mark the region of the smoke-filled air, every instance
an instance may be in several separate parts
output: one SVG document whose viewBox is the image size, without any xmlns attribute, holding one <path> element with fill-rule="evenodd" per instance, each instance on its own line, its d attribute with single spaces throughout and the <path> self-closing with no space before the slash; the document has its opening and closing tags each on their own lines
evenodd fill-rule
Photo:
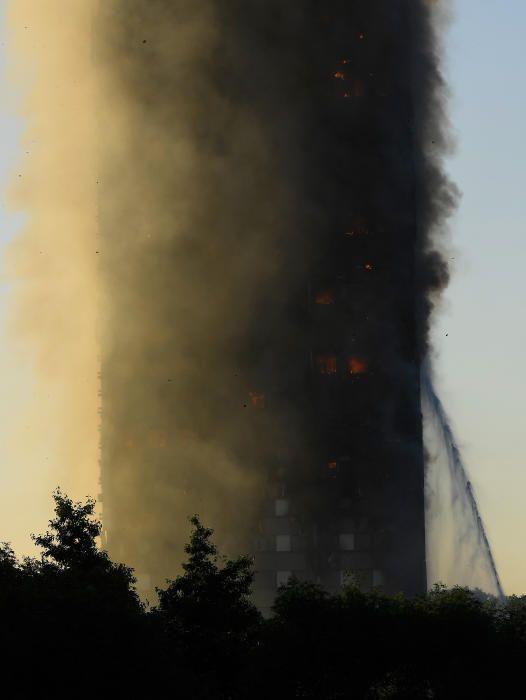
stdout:
<svg viewBox="0 0 526 700">
<path fill-rule="evenodd" d="M 429 326 L 447 280 L 447 223 L 459 196 L 442 167 L 451 146 L 446 115 L 447 91 L 441 72 L 441 37 L 448 21 L 447 3 L 418 0 L 327 0 L 161 0 L 47 1 L 14 0 L 9 4 L 10 54 L 25 123 L 24 152 L 13 178 L 9 201 L 27 214 L 27 223 L 11 245 L 3 273 L 10 282 L 9 365 L 21 380 L 16 398 L 3 399 L 10 435 L 3 461 L 12 465 L 18 495 L 39 507 L 57 482 L 75 494 L 100 493 L 105 543 L 112 555 L 136 568 L 144 591 L 176 572 L 193 512 L 215 528 L 220 546 L 229 553 L 258 551 L 264 563 L 267 539 L 276 535 L 266 514 L 268 502 L 287 503 L 293 558 L 284 569 L 320 572 L 322 582 L 348 567 L 413 593 L 425 584 L 426 543 L 428 584 L 442 578 L 492 590 L 501 586 L 465 473 L 437 465 L 433 422 L 450 458 L 461 464 L 440 403 L 420 371 L 429 354 Z M 336 532 L 354 559 L 318 561 Z M 476 561 L 471 580 L 456 565 L 467 538 Z M 435 523 L 439 510 L 455 533 L 445 544 Z M 424 390 L 429 445 L 423 450 L 420 390 Z M 458 477 L 469 497 L 449 502 Z M 337 502 L 343 511 L 337 525 L 326 515 Z M 424 502 L 429 536 L 424 540 Z"/>
<path fill-rule="evenodd" d="M 7 94 L 3 98 L 24 122 L 19 156 L 5 198 L 10 211 L 23 214 L 23 225 L 5 251 L 2 264 L 6 314 L 2 316 L 2 369 L 0 462 L 4 473 L 0 498 L 2 539 L 10 539 L 24 551 L 29 547 L 29 532 L 37 530 L 50 511 L 49 492 L 59 484 L 80 498 L 97 492 L 99 448 L 98 427 L 98 349 L 96 340 L 97 294 L 97 142 L 94 107 L 97 86 L 92 64 L 92 3 L 79 2 L 14 0 L 6 6 Z"/>
</svg>

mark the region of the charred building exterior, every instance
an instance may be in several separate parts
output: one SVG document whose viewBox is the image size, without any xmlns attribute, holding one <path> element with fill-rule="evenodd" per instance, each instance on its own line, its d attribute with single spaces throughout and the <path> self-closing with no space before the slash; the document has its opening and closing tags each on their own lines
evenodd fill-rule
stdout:
<svg viewBox="0 0 526 700">
<path fill-rule="evenodd" d="M 101 201 L 102 277 L 107 293 L 102 378 L 102 487 L 109 550 L 157 580 L 173 574 L 187 533 L 185 518 L 196 511 L 217 531 L 221 546 L 234 553 L 253 551 L 256 565 L 256 596 L 262 607 L 270 604 L 278 585 L 294 574 L 336 591 L 349 574 L 363 583 L 412 594 L 426 588 L 424 477 L 419 367 L 425 353 L 431 294 L 446 281 L 445 267 L 429 241 L 454 200 L 441 169 L 441 89 L 430 5 L 417 0 L 300 2 L 227 0 L 174 3 L 112 0 L 100 15 L 100 57 L 111 70 L 102 109 L 110 120 L 112 99 L 125 107 L 128 121 L 118 148 L 108 136 L 100 169 L 113 195 Z M 125 153 L 133 152 L 138 170 L 129 175 Z M 126 237 L 115 236 L 115 227 L 126 229 Z"/>
<path fill-rule="evenodd" d="M 366 586 L 383 585 L 388 591 L 414 593 L 426 588 L 424 486 L 424 463 L 419 378 L 420 343 L 415 298 L 418 237 L 417 185 L 412 56 L 412 27 L 408 3 L 394 3 L 377 12 L 358 3 L 346 3 L 320 20 L 317 60 L 308 61 L 313 101 L 311 143 L 305 158 L 314 182 L 303 195 L 317 213 L 317 230 L 309 232 L 316 241 L 312 257 L 307 245 L 297 253 L 307 258 L 308 279 L 302 300 L 296 300 L 302 321 L 294 335 L 301 339 L 289 357 L 275 363 L 269 376 L 263 375 L 251 402 L 255 411 L 270 411 L 279 393 L 301 406 L 310 445 L 307 458 L 285 459 L 272 474 L 268 514 L 262 520 L 256 555 L 258 582 L 265 600 L 272 600 L 276 586 L 292 574 L 318 581 L 329 590 L 337 590 L 350 573 Z"/>
</svg>

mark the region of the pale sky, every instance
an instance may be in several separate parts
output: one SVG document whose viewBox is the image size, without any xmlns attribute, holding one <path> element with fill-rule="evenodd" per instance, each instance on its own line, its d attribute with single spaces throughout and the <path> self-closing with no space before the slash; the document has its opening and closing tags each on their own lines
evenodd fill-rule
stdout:
<svg viewBox="0 0 526 700">
<path fill-rule="evenodd" d="M 438 352 L 439 392 L 452 419 L 469 468 L 506 592 L 526 593 L 526 560 L 523 538 L 526 533 L 526 468 L 524 390 L 526 386 L 526 332 L 524 306 L 526 299 L 526 197 L 526 110 L 525 71 L 526 2 L 522 0 L 456 0 L 453 23 L 448 36 L 446 69 L 453 96 L 449 112 L 457 141 L 457 153 L 447 166 L 463 195 L 452 229 L 454 276 L 445 296 L 444 311 L 435 324 L 436 347 Z"/>
<path fill-rule="evenodd" d="M 526 382 L 526 335 L 523 306 L 526 299 L 526 199 L 522 193 L 526 182 L 526 93 L 523 78 L 526 28 L 526 2 L 522 0 L 455 0 L 453 22 L 447 40 L 446 72 L 452 91 L 450 115 L 457 141 L 457 152 L 447 166 L 464 195 L 452 224 L 453 276 L 440 316 L 436 320 L 434 332 L 439 393 L 451 417 L 472 478 L 506 592 L 526 593 L 526 562 L 522 539 L 526 529 L 526 486 L 525 451 L 522 440 L 526 429 L 522 395 Z M 0 102 L 0 193 L 4 190 L 7 177 L 15 165 L 23 126 L 16 118 L 8 99 Z M 3 246 L 20 225 L 21 218 L 8 215 L 0 201 L 0 263 Z M 0 0 L 0 88 L 5 98 L 3 15 L 4 0 Z M 8 489 L 10 465 L 0 465 L 0 488 Z M 4 283 L 0 276 L 0 329 L 5 312 Z M 0 542 L 11 534 L 0 532 Z"/>
<path fill-rule="evenodd" d="M 5 70 L 5 56 L 4 51 L 5 47 L 4 26 L 4 0 L 0 0 L 0 93 L 3 98 L 0 102 L 0 192 L 3 196 L 6 183 L 11 172 L 16 163 L 20 145 L 19 141 L 23 128 L 21 121 L 15 117 L 14 108 L 14 99 L 11 104 L 5 99 L 6 95 L 12 94 L 12 87 L 7 88 Z M 2 198 L 0 209 L 0 247 L 15 233 L 19 226 L 21 217 L 6 214 Z M 0 295 L 0 306 L 3 300 Z"/>
</svg>

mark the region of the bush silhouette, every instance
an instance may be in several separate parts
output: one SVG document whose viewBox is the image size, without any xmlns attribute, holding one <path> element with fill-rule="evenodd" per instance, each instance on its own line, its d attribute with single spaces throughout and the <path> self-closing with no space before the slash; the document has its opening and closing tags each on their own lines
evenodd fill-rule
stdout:
<svg viewBox="0 0 526 700">
<path fill-rule="evenodd" d="M 102 527 L 94 516 L 94 500 L 76 504 L 59 490 L 53 493 L 55 512 L 46 532 L 33 537 L 41 555 L 19 560 L 9 544 L 0 544 L 0 637 L 3 666 L 19 683 L 18 695 L 41 697 L 100 692 L 135 697 L 140 687 L 147 687 L 146 697 L 162 696 L 166 687 L 177 697 L 208 700 L 310 698 L 314 700 L 353 698 L 364 700 L 446 700 L 520 697 L 515 690 L 522 682 L 522 663 L 526 657 L 526 597 L 512 596 L 503 602 L 468 588 L 436 586 L 427 594 L 411 599 L 384 595 L 380 590 L 364 591 L 351 581 L 336 595 L 331 595 L 313 583 L 292 578 L 278 590 L 271 617 L 263 618 L 250 598 L 254 572 L 251 558 L 226 559 L 218 552 L 211 529 L 204 526 L 196 515 L 191 518 L 192 529 L 181 574 L 158 589 L 159 605 L 146 609 L 137 596 L 132 568 L 114 561 L 96 545 Z"/>
</svg>

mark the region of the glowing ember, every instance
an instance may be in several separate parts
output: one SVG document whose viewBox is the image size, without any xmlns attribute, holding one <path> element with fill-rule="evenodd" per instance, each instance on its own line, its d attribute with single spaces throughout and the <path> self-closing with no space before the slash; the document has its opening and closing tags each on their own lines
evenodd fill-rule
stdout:
<svg viewBox="0 0 526 700">
<path fill-rule="evenodd" d="M 263 393 L 255 392 L 249 392 L 250 401 L 253 407 L 260 409 L 264 408 L 265 404 L 265 396 Z"/>
<path fill-rule="evenodd" d="M 335 356 L 331 355 L 326 355 L 317 357 L 317 362 L 320 373 L 325 375 L 336 374 L 337 370 L 337 360 Z"/>
<path fill-rule="evenodd" d="M 334 78 L 341 80 L 345 80 L 345 73 L 341 72 L 342 71 L 338 71 L 334 73 Z"/>
<path fill-rule="evenodd" d="M 334 303 L 334 292 L 328 288 L 327 290 L 323 290 L 317 293 L 315 300 L 316 304 L 325 305 L 329 305 Z"/>
<path fill-rule="evenodd" d="M 328 462 L 327 466 L 330 471 L 336 471 L 337 469 L 337 462 L 335 461 L 330 461 L 332 462 Z"/>
<path fill-rule="evenodd" d="M 358 357 L 353 356 L 349 360 L 348 364 L 349 368 L 349 372 L 354 375 L 366 373 L 367 369 L 367 363 L 365 359 Z"/>
</svg>

